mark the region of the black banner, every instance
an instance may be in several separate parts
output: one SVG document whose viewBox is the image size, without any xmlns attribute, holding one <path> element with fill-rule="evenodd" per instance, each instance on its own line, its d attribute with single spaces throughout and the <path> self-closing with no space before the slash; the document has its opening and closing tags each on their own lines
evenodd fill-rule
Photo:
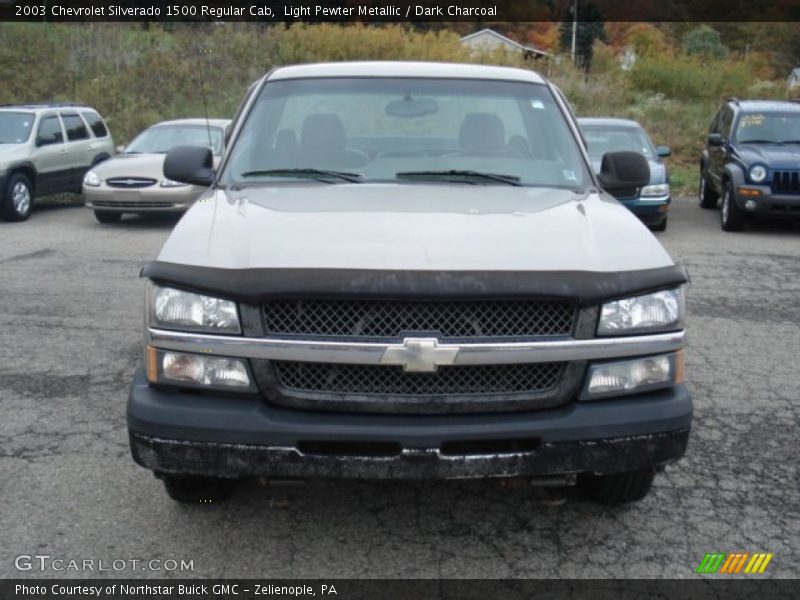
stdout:
<svg viewBox="0 0 800 600">
<path fill-rule="evenodd" d="M 750 599 L 768 600 L 800 597 L 800 582 L 796 580 L 767 580 L 758 575 L 741 575 L 723 579 L 702 576 L 687 580 L 367 580 L 272 580 L 268 579 L 226 580 L 69 580 L 0 580 L 0 599 L 5 600 L 139 600 L 143 599 L 164 600 L 292 600 L 300 599 L 375 600 L 415 599 L 470 600 L 496 599 L 501 600 L 533 599 L 608 600 L 644 599 L 685 600 L 723 599 L 728 600 Z"/>
<path fill-rule="evenodd" d="M 116 0 L 63 1 L 59 0 L 0 0 L 0 20 L 51 22 L 55 21 L 178 22 L 208 22 L 245 21 L 270 23 L 313 22 L 353 22 L 376 23 L 403 22 L 522 22 L 571 20 L 573 7 L 577 6 L 578 20 L 601 19 L 605 21 L 670 21 L 675 22 L 718 21 L 800 21 L 800 0 L 642 0 L 635 2 L 620 0 L 530 0 L 523 1 L 491 0 L 218 0 L 146 0 L 142 1 Z"/>
</svg>

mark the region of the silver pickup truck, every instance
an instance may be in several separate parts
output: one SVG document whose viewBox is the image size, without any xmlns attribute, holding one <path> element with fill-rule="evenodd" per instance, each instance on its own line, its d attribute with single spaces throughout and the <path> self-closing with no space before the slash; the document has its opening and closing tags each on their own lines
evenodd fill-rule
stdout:
<svg viewBox="0 0 800 600">
<path fill-rule="evenodd" d="M 606 153 L 595 176 L 574 118 L 560 91 L 533 71 L 454 64 L 364 62 L 276 68 L 251 87 L 232 125 L 226 151 L 216 170 L 209 149 L 184 145 L 169 151 L 163 168 L 166 179 L 210 188 L 178 223 L 156 260 L 142 270 L 147 281 L 144 364 L 135 375 L 127 404 L 132 457 L 160 477 L 173 500 L 192 502 L 223 498 L 239 478 L 477 478 L 525 476 L 533 483 L 575 485 L 591 499 L 612 504 L 639 500 L 648 493 L 656 472 L 685 454 L 693 406 L 683 382 L 685 269 L 675 264 L 649 230 L 614 198 L 648 184 L 650 170 L 643 156 L 629 152 Z"/>
</svg>

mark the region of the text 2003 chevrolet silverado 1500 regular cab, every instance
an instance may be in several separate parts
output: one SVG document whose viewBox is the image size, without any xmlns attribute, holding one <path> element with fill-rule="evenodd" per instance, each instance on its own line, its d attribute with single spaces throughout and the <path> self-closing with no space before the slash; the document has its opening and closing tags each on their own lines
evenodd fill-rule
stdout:
<svg viewBox="0 0 800 600">
<path fill-rule="evenodd" d="M 526 476 L 533 482 L 577 484 L 593 499 L 610 504 L 638 500 L 648 492 L 655 472 L 684 455 L 693 405 L 683 384 L 684 286 L 688 278 L 647 229 L 614 198 L 648 183 L 649 169 L 642 155 L 626 152 L 605 154 L 600 175 L 594 174 L 572 114 L 560 91 L 534 72 L 472 65 L 366 62 L 276 68 L 252 86 L 230 130 L 230 142 L 217 170 L 207 147 L 177 147 L 166 156 L 164 174 L 171 180 L 209 186 L 208 192 L 180 220 L 156 260 L 143 268 L 147 284 L 144 367 L 135 374 L 127 410 L 134 460 L 159 475 L 173 499 L 191 501 L 224 497 L 237 478 L 460 478 Z"/>
</svg>

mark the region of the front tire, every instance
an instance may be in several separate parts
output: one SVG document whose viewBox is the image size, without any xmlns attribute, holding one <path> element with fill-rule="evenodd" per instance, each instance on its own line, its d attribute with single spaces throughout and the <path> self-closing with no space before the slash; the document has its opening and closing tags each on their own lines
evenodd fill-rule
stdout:
<svg viewBox="0 0 800 600">
<path fill-rule="evenodd" d="M 736 206 L 733 188 L 730 182 L 726 182 L 723 189 L 723 195 L 720 210 L 720 217 L 721 227 L 724 231 L 733 232 L 743 231 L 745 216 L 744 212 Z"/>
<path fill-rule="evenodd" d="M 701 167 L 699 190 L 700 207 L 704 209 L 715 209 L 717 206 L 719 198 L 719 194 L 708 185 L 706 169 Z"/>
<path fill-rule="evenodd" d="M 579 479 L 579 490 L 588 498 L 596 502 L 607 505 L 619 505 L 638 501 L 643 499 L 650 491 L 656 473 L 652 468 L 638 471 L 626 472 L 600 476 L 586 475 Z"/>
<path fill-rule="evenodd" d="M 94 213 L 96 219 L 101 223 L 112 223 L 119 222 L 122 217 L 122 212 L 110 211 L 95 210 Z"/>
<path fill-rule="evenodd" d="M 220 502 L 226 499 L 233 490 L 237 482 L 236 480 L 214 478 L 195 476 L 183 476 L 162 474 L 158 476 L 162 479 L 167 495 L 174 501 L 189 504 L 207 504 Z"/>
<path fill-rule="evenodd" d="M 0 207 L 0 216 L 7 221 L 23 221 L 28 219 L 32 210 L 33 202 L 33 192 L 31 183 L 27 176 L 21 173 L 15 173 L 9 178 Z"/>
</svg>

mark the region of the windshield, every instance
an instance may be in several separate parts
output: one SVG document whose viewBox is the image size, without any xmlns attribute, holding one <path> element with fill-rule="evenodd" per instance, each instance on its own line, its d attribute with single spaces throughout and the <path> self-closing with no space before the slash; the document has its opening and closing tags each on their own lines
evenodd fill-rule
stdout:
<svg viewBox="0 0 800 600">
<path fill-rule="evenodd" d="M 605 153 L 620 151 L 633 151 L 643 154 L 649 161 L 655 158 L 656 152 L 651 141 L 643 129 L 638 127 L 605 125 L 587 125 L 581 124 L 580 126 L 587 144 L 590 157 L 594 160 L 600 160 Z"/>
<path fill-rule="evenodd" d="M 210 130 L 211 148 L 214 155 L 220 155 L 222 147 L 223 131 L 217 127 L 208 128 L 204 125 L 179 125 L 157 125 L 149 128 L 139 135 L 125 150 L 126 154 L 148 153 L 157 154 L 166 154 L 173 146 L 186 145 L 209 147 L 209 132 Z"/>
<path fill-rule="evenodd" d="M 800 112 L 789 112 L 785 113 L 748 113 L 741 116 L 738 122 L 735 135 L 735 140 L 740 143 L 773 143 L 777 144 L 788 143 L 800 143 Z"/>
<path fill-rule="evenodd" d="M 0 143 L 5 144 L 18 144 L 26 142 L 30 137 L 34 119 L 33 113 L 23 112 L 0 111 Z"/>
<path fill-rule="evenodd" d="M 248 185 L 314 179 L 330 183 L 440 181 L 488 185 L 525 185 L 580 189 L 591 183 L 575 138 L 549 89 L 545 85 L 484 80 L 393 78 L 318 78 L 267 82 L 251 109 L 220 180 L 224 184 Z"/>
</svg>

